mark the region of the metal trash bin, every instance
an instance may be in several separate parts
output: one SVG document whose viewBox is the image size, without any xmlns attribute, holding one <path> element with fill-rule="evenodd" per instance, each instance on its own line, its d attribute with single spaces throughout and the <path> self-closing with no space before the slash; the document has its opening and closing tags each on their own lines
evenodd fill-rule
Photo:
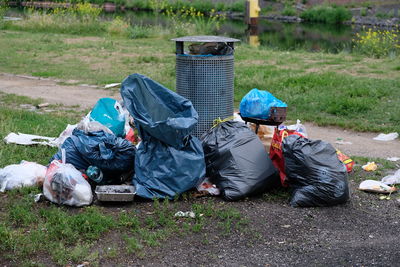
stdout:
<svg viewBox="0 0 400 267">
<path fill-rule="evenodd" d="M 199 116 L 198 124 L 192 133 L 194 136 L 199 137 L 205 132 L 212 127 L 213 121 L 218 118 L 224 119 L 233 115 L 234 108 L 233 104 L 234 100 L 234 57 L 233 52 L 229 55 L 195 55 L 185 54 L 184 49 L 184 42 L 199 43 L 226 43 L 229 47 L 234 48 L 234 43 L 241 40 L 231 38 L 214 36 L 189 36 L 185 37 L 171 39 L 176 42 L 176 87 L 177 93 L 183 96 L 191 101 Z"/>
</svg>

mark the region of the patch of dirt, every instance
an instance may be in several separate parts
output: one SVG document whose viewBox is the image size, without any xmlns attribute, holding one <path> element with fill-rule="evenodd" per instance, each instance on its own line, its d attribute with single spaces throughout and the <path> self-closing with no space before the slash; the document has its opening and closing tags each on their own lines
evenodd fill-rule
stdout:
<svg viewBox="0 0 400 267">
<path fill-rule="evenodd" d="M 0 91 L 6 93 L 26 96 L 32 98 L 40 98 L 49 103 L 54 104 L 61 104 L 67 106 L 74 106 L 78 105 L 82 110 L 93 107 L 99 98 L 109 97 L 121 100 L 118 90 L 108 90 L 86 86 L 76 86 L 58 85 L 56 81 L 48 79 L 40 79 L 35 77 L 23 76 L 25 77 L 4 74 L 0 74 Z"/>
<path fill-rule="evenodd" d="M 96 42 L 102 39 L 103 38 L 98 37 L 94 37 L 88 36 L 86 37 L 70 38 L 69 38 L 64 39 L 64 42 L 68 44 L 76 44 L 85 42 L 89 41 L 93 41 Z"/>
<path fill-rule="evenodd" d="M 118 90 L 108 90 L 86 86 L 75 86 L 58 85 L 55 81 L 48 79 L 41 79 L 34 77 L 26 77 L 4 74 L 0 74 L 0 91 L 35 98 L 41 98 L 46 102 L 53 104 L 62 104 L 66 106 L 74 106 L 78 105 L 81 110 L 93 107 L 99 98 L 106 97 L 110 97 L 120 100 L 121 98 Z M 305 123 L 310 139 L 320 139 L 329 142 L 346 154 L 353 156 L 374 157 L 379 158 L 396 157 L 400 157 L 400 143 L 399 139 L 387 142 L 375 141 L 372 139 L 379 134 L 375 133 L 364 133 L 356 132 L 334 127 L 320 127 L 309 123 Z M 351 144 L 339 144 L 335 143 L 340 140 L 344 142 L 351 142 Z"/>
</svg>

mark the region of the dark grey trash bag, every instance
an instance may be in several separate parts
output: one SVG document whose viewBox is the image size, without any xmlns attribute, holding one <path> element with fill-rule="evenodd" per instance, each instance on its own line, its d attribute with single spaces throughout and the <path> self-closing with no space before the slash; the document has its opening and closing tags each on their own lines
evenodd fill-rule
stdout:
<svg viewBox="0 0 400 267">
<path fill-rule="evenodd" d="M 319 140 L 311 140 L 295 135 L 287 136 L 283 141 L 283 154 L 285 162 L 285 170 L 287 177 L 288 184 L 293 190 L 290 204 L 295 207 L 330 206 L 345 203 L 349 198 L 349 190 L 347 178 L 347 173 L 345 165 L 338 159 L 335 148 L 329 143 Z"/>
<path fill-rule="evenodd" d="M 205 155 L 207 175 L 221 189 L 223 198 L 231 201 L 239 199 L 262 192 L 275 186 L 279 181 L 277 177 L 277 171 L 274 166 L 257 135 L 250 130 L 244 123 L 233 121 L 229 121 L 221 123 L 204 134 L 201 138 Z"/>
</svg>

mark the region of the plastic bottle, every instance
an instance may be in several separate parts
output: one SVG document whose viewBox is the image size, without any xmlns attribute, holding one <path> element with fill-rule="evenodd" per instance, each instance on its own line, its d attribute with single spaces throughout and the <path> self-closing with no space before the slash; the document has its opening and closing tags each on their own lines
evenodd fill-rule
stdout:
<svg viewBox="0 0 400 267">
<path fill-rule="evenodd" d="M 101 170 L 96 166 L 89 166 L 86 171 L 86 175 L 90 178 L 89 179 L 98 184 L 102 182 L 103 178 L 103 174 Z"/>
</svg>

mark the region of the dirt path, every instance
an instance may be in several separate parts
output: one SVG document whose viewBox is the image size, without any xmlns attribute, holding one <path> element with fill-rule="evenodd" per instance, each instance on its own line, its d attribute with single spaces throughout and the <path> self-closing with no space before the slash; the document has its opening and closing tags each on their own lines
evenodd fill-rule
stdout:
<svg viewBox="0 0 400 267">
<path fill-rule="evenodd" d="M 33 98 L 41 98 L 46 102 L 54 104 L 62 104 L 68 106 L 73 106 L 78 105 L 84 109 L 92 107 L 98 99 L 104 97 L 121 98 L 118 91 L 112 90 L 107 90 L 90 86 L 78 86 L 58 85 L 56 81 L 48 79 L 41 79 L 34 77 L 19 76 L 6 74 L 0 74 L 0 91 L 14 94 L 27 96 Z M 362 133 L 344 130 L 339 128 L 331 127 L 319 127 L 309 123 L 305 123 L 310 139 L 321 139 L 329 142 L 346 154 L 354 156 L 359 156 L 383 158 L 392 157 L 400 157 L 400 141 L 398 140 L 388 142 L 376 141 L 372 139 L 378 133 Z M 352 144 L 337 144 L 337 140 L 342 140 L 344 143 L 349 142 Z"/>
</svg>

